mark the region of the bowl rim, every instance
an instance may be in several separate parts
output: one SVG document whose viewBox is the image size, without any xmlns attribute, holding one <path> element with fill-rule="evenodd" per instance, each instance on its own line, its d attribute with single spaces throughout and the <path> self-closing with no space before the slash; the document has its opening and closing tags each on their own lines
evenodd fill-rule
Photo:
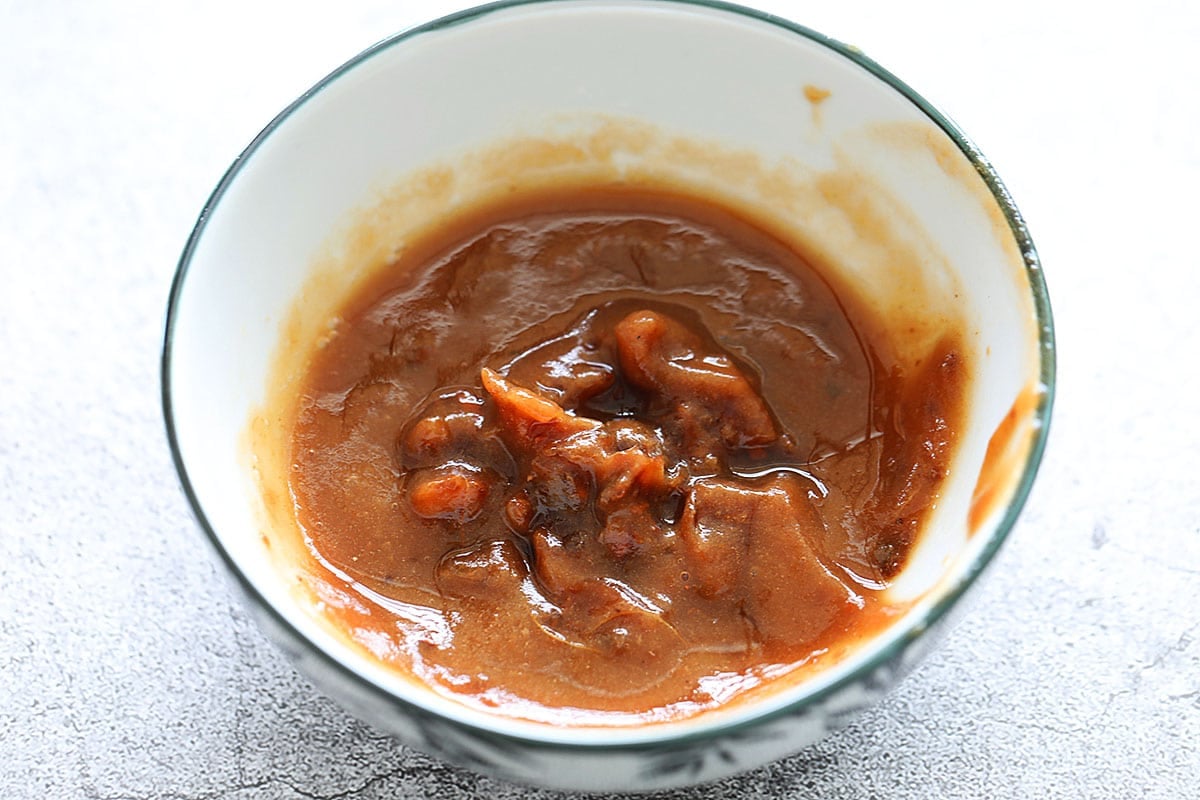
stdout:
<svg viewBox="0 0 1200 800">
<path fill-rule="evenodd" d="M 795 22 L 767 12 L 723 0 L 496 0 L 406 28 L 373 44 L 334 69 L 279 112 L 235 158 L 205 202 L 178 261 L 169 292 L 160 359 L 160 386 L 163 417 L 172 460 L 184 493 L 197 522 L 248 600 L 268 615 L 273 623 L 344 677 L 415 716 L 439 719 L 467 729 L 484 740 L 517 742 L 539 749 L 598 752 L 643 750 L 648 747 L 688 745 L 730 735 L 796 713 L 835 694 L 897 658 L 929 628 L 943 618 L 988 567 L 1011 532 L 1030 493 L 1045 450 L 1055 396 L 1056 350 L 1052 311 L 1040 260 L 1025 222 L 993 166 L 959 126 L 892 73 L 857 49 Z M 856 668 L 777 707 L 731 719 L 637 737 L 626 741 L 582 742 L 558 738 L 544 738 L 485 727 L 460 719 L 453 719 L 397 695 L 347 665 L 302 632 L 267 600 L 222 544 L 205 513 L 189 477 L 175 429 L 175 414 L 171 396 L 172 352 L 178 310 L 191 262 L 211 215 L 250 158 L 293 113 L 344 74 L 382 52 L 420 35 L 471 22 L 500 11 L 526 6 L 584 5 L 671 6 L 721 12 L 777 27 L 787 33 L 798 35 L 865 69 L 919 109 L 957 146 L 985 183 L 1004 216 L 1023 259 L 1038 325 L 1039 395 L 1033 418 L 1034 430 L 1021 475 L 1006 506 L 988 540 L 940 597 L 877 652 L 869 653 Z M 638 728 L 612 727 L 613 737 Z"/>
</svg>

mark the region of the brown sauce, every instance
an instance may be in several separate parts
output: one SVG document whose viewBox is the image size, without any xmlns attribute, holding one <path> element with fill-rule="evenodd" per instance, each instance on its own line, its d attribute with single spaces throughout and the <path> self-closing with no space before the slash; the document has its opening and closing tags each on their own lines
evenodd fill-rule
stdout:
<svg viewBox="0 0 1200 800">
<path fill-rule="evenodd" d="M 426 237 L 354 294 L 329 340 L 315 351 L 295 419 L 290 480 L 296 515 L 327 586 L 323 596 L 349 635 L 379 658 L 460 699 L 516 716 L 565 722 L 659 720 L 694 714 L 836 656 L 898 612 L 879 593 L 902 567 L 946 474 L 961 411 L 965 366 L 957 338 L 949 334 L 920 363 L 898 363 L 880 322 L 775 237 L 715 203 L 662 192 L 575 189 L 524 196 L 472 212 Z"/>
</svg>

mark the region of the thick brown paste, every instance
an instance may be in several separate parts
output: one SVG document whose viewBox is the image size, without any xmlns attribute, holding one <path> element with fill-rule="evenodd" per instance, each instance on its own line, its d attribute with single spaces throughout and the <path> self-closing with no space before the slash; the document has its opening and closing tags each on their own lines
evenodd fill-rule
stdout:
<svg viewBox="0 0 1200 800">
<path fill-rule="evenodd" d="M 712 202 L 658 192 L 578 190 L 534 194 L 480 209 L 431 234 L 358 292 L 313 358 L 295 421 L 290 481 L 298 519 L 329 588 L 320 594 L 351 636 L 378 657 L 463 700 L 529 718 L 587 722 L 675 718 L 714 706 L 805 666 L 833 658 L 895 613 L 878 595 L 901 567 L 947 471 L 966 368 L 952 335 L 918 364 L 898 363 L 880 324 L 777 238 Z"/>
</svg>

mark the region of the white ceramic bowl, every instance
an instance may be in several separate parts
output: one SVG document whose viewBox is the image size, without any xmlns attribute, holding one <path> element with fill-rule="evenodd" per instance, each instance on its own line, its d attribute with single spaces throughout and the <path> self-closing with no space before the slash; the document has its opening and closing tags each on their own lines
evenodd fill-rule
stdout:
<svg viewBox="0 0 1200 800">
<path fill-rule="evenodd" d="M 858 52 L 791 23 L 734 6 L 666 0 L 549 0 L 495 4 L 424 25 L 374 46 L 340 68 L 282 112 L 247 148 L 214 190 L 184 251 L 170 298 L 162 371 L 163 406 L 177 468 L 194 511 L 264 627 L 312 681 L 359 715 L 414 746 L 487 773 L 521 782 L 591 790 L 655 789 L 709 780 L 769 762 L 810 744 L 877 699 L 916 662 L 1003 542 L 1028 492 L 1044 445 L 1052 398 L 1054 352 L 1049 305 L 1033 246 L 1020 217 L 990 166 L 954 125 L 898 80 Z M 387 260 L 414 230 L 473 196 L 566 176 L 615 181 L 639 175 L 672 180 L 758 209 L 795 233 L 894 320 L 961 318 L 967 324 L 972 369 L 971 410 L 941 503 L 892 593 L 913 600 L 912 610 L 835 666 L 753 703 L 673 723 L 611 729 L 557 727 L 489 715 L 430 692 L 364 656 L 291 591 L 292 576 L 273 553 L 254 461 L 247 451 L 247 427 L 269 397 L 268 376 L 286 384 L 286 342 L 315 337 L 354 279 Z"/>
</svg>

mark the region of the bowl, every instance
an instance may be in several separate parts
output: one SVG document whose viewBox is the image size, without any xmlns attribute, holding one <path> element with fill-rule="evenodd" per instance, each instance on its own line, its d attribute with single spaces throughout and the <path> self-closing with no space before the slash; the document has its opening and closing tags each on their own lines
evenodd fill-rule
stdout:
<svg viewBox="0 0 1200 800">
<path fill-rule="evenodd" d="M 504 780 L 576 790 L 651 790 L 709 781 L 796 753 L 877 701 L 928 652 L 1003 544 L 1030 490 L 1045 442 L 1053 394 L 1054 344 L 1048 297 L 1029 232 L 991 166 L 958 128 L 902 82 L 857 51 L 791 22 L 724 3 L 669 0 L 513 0 L 457 14 L 388 38 L 341 66 L 279 114 L 237 158 L 206 203 L 182 255 L 170 295 L 162 359 L 162 405 L 175 464 L 191 507 L 260 625 L 312 682 L 355 714 L 418 749 Z M 552 725 L 488 713 L 434 692 L 354 648 L 295 584 L 298 541 L 277 514 L 287 492 L 268 446 L 282 422 L 272 404 L 293 389 L 306 347 L 323 335 L 340 299 L 403 248 L 406 237 L 475 198 L 564 181 L 661 181 L 717 196 L 786 229 L 896 326 L 953 318 L 964 322 L 971 359 L 966 417 L 944 489 L 903 572 L 888 590 L 908 610 L 828 666 L 746 702 L 676 721 L 619 727 Z"/>
</svg>

